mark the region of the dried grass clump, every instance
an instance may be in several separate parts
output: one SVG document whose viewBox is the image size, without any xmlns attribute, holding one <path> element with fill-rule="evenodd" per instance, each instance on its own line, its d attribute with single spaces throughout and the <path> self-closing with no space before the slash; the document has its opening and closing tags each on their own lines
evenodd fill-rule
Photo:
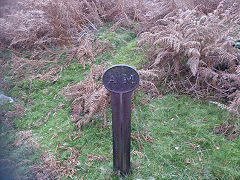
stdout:
<svg viewBox="0 0 240 180">
<path fill-rule="evenodd" d="M 63 90 L 64 94 L 67 98 L 67 99 L 72 100 L 72 112 L 73 122 L 76 122 L 76 126 L 81 129 L 82 126 L 88 124 L 93 116 L 94 115 L 98 112 L 102 113 L 104 117 L 104 127 L 105 127 L 107 123 L 106 114 L 106 109 L 109 105 L 110 98 L 109 93 L 104 87 L 101 81 L 101 78 L 103 74 L 103 72 L 105 68 L 102 66 L 97 66 L 93 65 L 89 73 L 87 78 L 85 80 L 74 85 L 69 85 Z"/>
<path fill-rule="evenodd" d="M 155 1 L 149 1 L 146 5 L 146 9 L 145 13 L 141 14 L 143 15 L 143 20 L 141 21 L 142 25 L 139 31 L 142 32 L 148 32 L 149 30 L 149 28 L 154 27 L 154 26 L 162 23 L 166 24 L 168 22 L 162 22 L 163 17 L 164 18 L 167 20 L 168 20 L 172 19 L 176 12 L 177 7 L 174 1 L 175 0 L 168 0 L 170 1 L 164 0 L 157 0 Z"/>
<path fill-rule="evenodd" d="M 93 49 L 93 45 L 92 38 L 91 40 L 88 36 L 84 38 L 81 43 L 78 47 L 75 52 L 75 56 L 77 57 L 78 62 L 82 64 L 84 69 L 85 69 L 85 65 L 87 64 L 91 65 L 91 63 L 96 61 L 95 57 L 94 59 Z"/>
<path fill-rule="evenodd" d="M 49 0 L 47 1 L 43 1 L 23 0 L 19 6 L 20 10 L 8 16 L 2 20 L 1 26 L 2 32 L 4 32 L 3 36 L 8 43 L 10 40 L 10 47 L 25 49 L 23 48 L 29 48 L 33 46 L 45 45 L 54 44 L 66 45 L 70 43 L 70 40 L 76 39 L 80 37 L 80 31 L 83 30 L 81 26 L 85 26 L 87 19 L 83 20 L 84 13 L 83 9 L 88 7 L 83 5 L 83 1 L 77 5 L 78 0 L 72 1 L 67 1 L 59 0 L 53 1 Z"/>
<path fill-rule="evenodd" d="M 54 65 L 53 67 L 49 68 L 49 70 L 45 73 L 35 75 L 37 76 L 32 76 L 30 79 L 31 82 L 33 80 L 31 79 L 39 78 L 40 82 L 41 81 L 56 82 L 60 77 L 59 73 L 62 72 L 63 68 L 63 66 Z"/>
<path fill-rule="evenodd" d="M 214 133 L 216 134 L 220 134 L 224 135 L 227 139 L 233 141 L 237 139 L 238 139 L 239 133 L 239 129 L 237 124 L 235 123 L 230 123 L 226 121 L 226 122 L 223 123 L 223 124 L 216 126 L 213 130 Z"/>
<path fill-rule="evenodd" d="M 60 179 L 64 177 L 73 179 L 73 177 L 78 175 L 77 171 L 79 171 L 79 167 L 81 167 L 81 164 L 78 159 L 81 154 L 82 150 L 78 150 L 73 147 L 59 147 L 61 146 L 57 147 L 56 151 L 59 149 L 67 151 L 70 154 L 67 160 L 62 161 L 49 153 L 44 153 L 41 155 L 41 159 L 43 163 L 43 165 L 36 165 L 32 167 L 34 168 L 36 175 L 36 179 L 42 180 L 43 179 Z"/>
<path fill-rule="evenodd" d="M 12 59 L 8 64 L 11 68 L 10 72 L 8 74 L 10 78 L 11 76 L 11 80 L 17 81 L 29 78 L 28 76 L 30 76 L 35 77 L 37 73 L 39 77 L 44 79 L 45 76 L 41 75 L 41 71 L 45 68 L 46 64 L 51 63 L 53 63 L 53 61 L 39 60 L 32 60 L 22 57 L 20 57 L 14 54 L 12 54 Z M 28 79 L 31 81 L 32 78 Z"/>
<path fill-rule="evenodd" d="M 152 96 L 157 97 L 159 94 L 159 89 L 158 91 L 157 87 L 162 81 L 162 77 L 164 77 L 165 73 L 165 72 L 157 70 L 140 70 L 138 71 L 140 78 L 139 87 L 136 89 Z"/>
<path fill-rule="evenodd" d="M 108 1 L 104 0 L 97 1 L 95 0 L 72 0 L 68 1 L 62 0 L 42 0 L 38 1 L 28 0 L 22 0 L 17 7 L 19 11 L 14 11 L 7 16 L 0 17 L 0 28 L 1 32 L 0 38 L 3 46 L 8 46 L 21 49 L 39 46 L 44 48 L 50 45 L 65 45 L 70 46 L 79 44 L 81 37 L 87 32 L 88 34 L 91 30 L 95 30 L 106 22 L 114 22 L 125 19 L 122 24 L 131 19 L 140 21 L 142 18 L 142 13 L 145 3 L 143 0 L 136 0 L 132 1 L 122 0 L 121 1 L 115 0 Z"/>
<path fill-rule="evenodd" d="M 92 65 L 92 63 L 96 61 L 93 52 L 93 41 L 88 35 L 84 35 L 81 39 L 80 45 L 76 48 L 69 49 L 65 49 L 58 55 L 52 52 L 46 52 L 54 56 L 48 60 L 39 59 L 38 57 L 42 55 L 47 54 L 40 51 L 36 50 L 37 52 L 33 51 L 31 55 L 33 59 L 29 58 L 24 58 L 25 54 L 22 54 L 14 50 L 10 61 L 2 60 L 1 59 L 0 63 L 5 65 L 3 67 L 9 66 L 12 69 L 8 72 L 8 76 L 11 77 L 11 80 L 17 81 L 25 79 L 31 81 L 37 78 L 41 81 L 56 82 L 60 77 L 59 73 L 66 67 L 70 64 L 74 57 L 76 57 L 79 63 L 83 65 L 84 69 L 86 65 Z M 59 65 L 57 64 L 60 57 L 65 51 L 66 53 L 67 59 L 64 65 Z M 46 65 L 50 65 L 47 69 Z"/>
<path fill-rule="evenodd" d="M 151 17 L 156 21 L 150 21 L 146 24 L 150 25 L 148 31 L 140 34 L 141 40 L 137 43 L 140 46 L 149 48 L 149 54 L 152 61 L 150 68 L 154 70 L 165 71 L 165 76 L 169 77 L 174 90 L 180 89 L 184 92 L 191 93 L 198 97 L 205 97 L 224 98 L 233 102 L 236 102 L 237 95 L 236 91 L 240 88 L 240 76 L 238 71 L 240 60 L 237 56 L 236 50 L 232 46 L 233 40 L 229 38 L 236 27 L 239 19 L 240 4 L 235 2 L 230 8 L 224 10 L 224 1 L 217 6 L 219 7 L 211 13 L 206 15 L 197 8 L 191 10 L 183 11 L 179 9 L 172 10 L 171 12 Z M 167 5 L 170 9 L 174 8 L 174 2 L 170 0 Z M 234 107 L 239 105 L 234 104 Z"/>
<path fill-rule="evenodd" d="M 193 9 L 197 7 L 197 9 L 205 14 L 207 14 L 213 12 L 216 8 L 217 10 L 217 7 L 222 0 L 200 0 L 202 1 L 194 0 L 175 0 L 176 4 L 183 8 L 184 9 L 185 7 L 185 11 L 187 9 Z"/>
<path fill-rule="evenodd" d="M 44 17 L 44 12 L 40 10 L 36 9 L 32 9 L 34 10 L 29 10 L 27 11 L 21 10 L 9 15 L 6 17 L 2 19 L 0 19 L 0 27 L 1 33 L 0 37 L 2 46 L 14 48 L 25 49 L 38 44 L 44 43 L 44 41 L 52 42 L 57 39 L 52 38 L 54 37 L 54 32 Z"/>
<path fill-rule="evenodd" d="M 146 2 L 143 0 L 134 0 L 130 1 L 126 0 L 101 0 L 95 2 L 99 13 L 104 22 L 115 22 L 123 20 L 123 19 L 128 20 L 142 21 L 143 19 L 143 13 L 146 9 Z M 122 21 L 122 23 L 126 23 L 124 22 Z"/>
</svg>

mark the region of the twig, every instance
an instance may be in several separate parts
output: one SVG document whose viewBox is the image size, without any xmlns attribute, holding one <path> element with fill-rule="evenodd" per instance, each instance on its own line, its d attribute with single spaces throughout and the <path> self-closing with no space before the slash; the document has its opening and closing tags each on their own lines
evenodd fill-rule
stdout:
<svg viewBox="0 0 240 180">
<path fill-rule="evenodd" d="M 137 141 L 138 145 L 138 150 L 140 153 L 141 149 L 141 143 L 139 139 L 139 135 L 138 137 L 135 137 L 132 133 L 131 136 L 132 139 Z"/>
<path fill-rule="evenodd" d="M 40 45 L 47 50 L 49 52 L 55 55 L 57 53 L 52 52 L 49 48 L 45 47 L 47 46 L 43 44 Z"/>
</svg>

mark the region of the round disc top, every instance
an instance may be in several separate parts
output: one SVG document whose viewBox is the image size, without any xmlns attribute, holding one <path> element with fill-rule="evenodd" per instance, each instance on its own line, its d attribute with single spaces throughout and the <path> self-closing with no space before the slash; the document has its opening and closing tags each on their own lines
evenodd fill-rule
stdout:
<svg viewBox="0 0 240 180">
<path fill-rule="evenodd" d="M 133 68 L 127 65 L 115 65 L 113 66 L 112 66 L 105 71 L 103 77 L 103 83 L 106 89 L 110 91 L 110 92 L 119 93 L 125 93 L 133 91 L 138 86 L 139 82 L 139 76 L 136 70 Z"/>
</svg>

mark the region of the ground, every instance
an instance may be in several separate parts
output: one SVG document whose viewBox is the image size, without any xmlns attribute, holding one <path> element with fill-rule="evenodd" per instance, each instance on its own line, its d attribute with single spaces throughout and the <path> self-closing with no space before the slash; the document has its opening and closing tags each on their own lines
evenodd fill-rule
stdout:
<svg viewBox="0 0 240 180">
<path fill-rule="evenodd" d="M 118 179 L 117 175 L 112 173 L 112 154 L 111 109 L 107 108 L 107 127 L 103 129 L 103 115 L 97 114 L 91 119 L 93 123 L 89 123 L 80 130 L 76 128 L 71 116 L 71 101 L 67 100 L 64 95 L 59 92 L 69 84 L 74 84 L 84 80 L 90 69 L 90 65 L 86 65 L 86 69 L 74 58 L 71 64 L 58 73 L 59 79 L 53 82 L 41 81 L 37 78 L 30 83 L 28 80 L 23 80 L 15 84 L 10 82 L 11 88 L 8 94 L 16 98 L 16 102 L 25 111 L 24 115 L 10 122 L 9 126 L 1 126 L 1 141 L 5 148 L 1 159 L 8 159 L 9 168 L 13 166 L 10 161 L 26 163 L 23 171 L 11 173 L 14 177 L 21 176 L 28 179 L 32 176 L 26 171 L 32 163 L 39 163 L 42 159 L 38 171 L 40 177 L 59 175 L 64 179 L 76 178 L 81 179 Z M 164 94 L 156 97 L 138 91 L 133 102 L 132 121 L 131 164 L 133 174 L 125 179 L 239 179 L 240 163 L 240 141 L 238 137 L 230 140 L 222 133 L 215 133 L 216 128 L 225 123 L 239 125 L 239 119 L 235 116 L 215 105 L 203 100 L 196 100 L 187 96 L 180 96 L 176 94 Z M 96 35 L 97 38 L 110 41 L 113 45 L 113 50 L 96 57 L 96 66 L 107 62 L 113 64 L 127 64 L 140 69 L 146 61 L 141 51 L 136 45 L 136 38 L 134 32 L 120 29 L 116 32 L 112 32 L 103 27 Z M 16 148 L 17 139 L 16 134 L 25 142 L 37 142 L 39 148 L 26 152 L 26 143 Z M 58 64 L 63 64 L 66 60 L 66 54 L 63 53 L 59 59 Z M 50 172 L 40 168 L 45 166 Z M 21 163 L 18 167 L 23 167 Z"/>
</svg>

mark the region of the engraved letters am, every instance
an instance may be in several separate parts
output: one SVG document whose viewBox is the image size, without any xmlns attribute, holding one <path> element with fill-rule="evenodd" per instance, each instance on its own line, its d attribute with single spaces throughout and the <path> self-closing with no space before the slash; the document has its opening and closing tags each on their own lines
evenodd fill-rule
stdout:
<svg viewBox="0 0 240 180">
<path fill-rule="evenodd" d="M 115 65 L 117 66 L 113 66 L 106 70 L 103 76 L 103 82 L 105 87 L 110 91 L 116 93 L 126 93 L 132 91 L 137 87 L 139 80 L 139 76 L 135 69 L 132 68 L 132 67 L 124 65 Z"/>
</svg>

